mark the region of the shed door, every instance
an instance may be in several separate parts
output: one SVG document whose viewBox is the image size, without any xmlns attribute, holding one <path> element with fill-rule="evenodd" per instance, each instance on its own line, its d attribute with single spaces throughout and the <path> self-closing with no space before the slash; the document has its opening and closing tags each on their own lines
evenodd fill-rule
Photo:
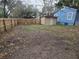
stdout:
<svg viewBox="0 0 79 59">
<path fill-rule="evenodd" d="M 73 12 L 69 12 L 68 14 L 67 12 L 67 20 L 73 20 Z"/>
</svg>

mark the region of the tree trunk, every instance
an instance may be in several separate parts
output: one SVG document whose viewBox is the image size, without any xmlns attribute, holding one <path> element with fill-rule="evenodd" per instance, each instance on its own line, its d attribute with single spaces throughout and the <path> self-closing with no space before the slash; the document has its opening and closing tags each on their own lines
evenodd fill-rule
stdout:
<svg viewBox="0 0 79 59">
<path fill-rule="evenodd" d="M 6 3 L 6 0 L 4 0 L 4 18 L 6 18 L 6 10 L 5 12 L 6 8 L 5 10 Z M 4 31 L 7 31 L 6 27 L 5 20 L 3 19 Z"/>
</svg>

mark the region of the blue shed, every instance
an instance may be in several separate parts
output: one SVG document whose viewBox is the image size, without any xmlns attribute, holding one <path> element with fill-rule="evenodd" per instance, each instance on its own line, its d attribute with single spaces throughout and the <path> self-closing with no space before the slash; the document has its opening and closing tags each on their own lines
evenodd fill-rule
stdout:
<svg viewBox="0 0 79 59">
<path fill-rule="evenodd" d="M 57 17 L 57 22 L 65 25 L 70 25 L 79 24 L 79 11 L 77 9 L 65 6 L 65 7 L 60 10 L 53 15 L 56 17 Z"/>
</svg>

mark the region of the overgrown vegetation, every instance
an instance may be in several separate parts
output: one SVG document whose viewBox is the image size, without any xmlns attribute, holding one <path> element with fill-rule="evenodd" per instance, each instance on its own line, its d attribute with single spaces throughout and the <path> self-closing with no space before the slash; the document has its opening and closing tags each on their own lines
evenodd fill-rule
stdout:
<svg viewBox="0 0 79 59">
<path fill-rule="evenodd" d="M 2 7 L 3 13 L 1 13 L 1 17 L 12 17 L 12 18 L 27 18 L 27 17 L 36 17 L 37 13 L 39 13 L 38 9 L 33 7 L 33 5 L 25 5 L 25 4 L 23 4 L 23 2 L 21 0 L 0 0 L 0 5 Z M 0 9 L 0 12 L 2 12 Z M 0 8 L 1 9 L 1 8 Z"/>
<path fill-rule="evenodd" d="M 74 41 L 76 37 L 77 40 L 78 35 L 78 33 L 77 35 L 78 29 L 79 27 L 77 26 L 66 26 L 62 25 L 64 26 L 60 25 L 56 25 L 52 26 L 46 25 L 31 25 L 27 26 L 24 26 L 26 31 L 28 32 L 35 31 L 45 31 L 50 32 L 54 35 L 58 37 L 62 37 L 65 38 L 65 37 L 69 39 L 71 41 L 76 42 Z"/>
<path fill-rule="evenodd" d="M 1 9 L 0 7 L 0 17 L 3 17 L 4 16 L 3 11 L 2 7 Z"/>
<path fill-rule="evenodd" d="M 60 8 L 63 6 L 67 6 L 79 9 L 79 0 L 59 0 L 58 4 L 56 5 Z"/>
</svg>

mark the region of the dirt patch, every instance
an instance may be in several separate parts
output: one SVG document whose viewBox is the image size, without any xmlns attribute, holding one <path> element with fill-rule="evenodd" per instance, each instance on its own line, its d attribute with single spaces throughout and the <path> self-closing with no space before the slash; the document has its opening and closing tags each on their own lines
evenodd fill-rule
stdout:
<svg viewBox="0 0 79 59">
<path fill-rule="evenodd" d="M 14 29 L 14 30 L 9 33 L 5 35 L 3 39 L 4 39 L 3 42 L 5 42 L 0 44 L 1 46 L 1 44 L 5 47 L 3 48 L 4 50 L 3 49 L 4 53 L 6 50 L 5 56 L 6 54 L 5 58 L 3 55 L 5 54 L 3 54 L 0 55 L 4 57 L 1 58 L 6 59 L 78 59 L 78 53 L 77 51 L 79 50 L 78 46 L 79 46 L 78 42 L 79 44 L 79 41 L 77 35 L 78 34 L 79 34 L 78 32 L 76 32 L 72 31 L 64 32 L 64 35 L 63 32 L 61 30 L 57 30 L 56 27 L 48 26 L 44 27 L 40 27 L 39 25 L 35 26 L 19 26 Z M 70 32 L 70 34 L 72 33 L 75 34 L 70 36 L 66 34 L 69 34 L 69 32 Z M 75 38 L 74 40 L 70 40 L 74 38 Z M 10 52 L 7 54 L 7 53 L 9 50 Z M 2 51 L 0 52 L 2 53 Z"/>
</svg>

